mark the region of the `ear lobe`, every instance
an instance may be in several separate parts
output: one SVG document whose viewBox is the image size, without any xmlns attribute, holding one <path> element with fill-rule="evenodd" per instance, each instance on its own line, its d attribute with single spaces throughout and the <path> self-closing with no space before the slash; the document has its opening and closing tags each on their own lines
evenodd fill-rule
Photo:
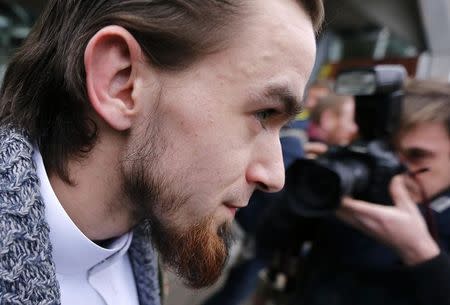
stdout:
<svg viewBox="0 0 450 305">
<path fill-rule="evenodd" d="M 122 131 L 130 128 L 137 113 L 137 105 L 134 100 L 132 93 L 134 86 L 134 65 L 140 52 L 140 46 L 131 34 L 123 28 L 118 26 L 108 26 L 96 33 L 91 39 L 86 49 L 84 58 L 86 74 L 86 82 L 88 97 L 93 108 L 96 112 L 108 125 L 117 130 Z"/>
</svg>

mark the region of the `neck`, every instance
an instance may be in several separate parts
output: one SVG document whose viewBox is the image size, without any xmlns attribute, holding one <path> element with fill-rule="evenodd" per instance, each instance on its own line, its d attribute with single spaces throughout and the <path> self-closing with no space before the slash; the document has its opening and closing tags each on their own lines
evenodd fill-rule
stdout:
<svg viewBox="0 0 450 305">
<path fill-rule="evenodd" d="M 122 140 L 112 135 L 103 135 L 103 138 L 99 138 L 95 146 L 86 158 L 79 160 L 71 160 L 68 164 L 68 170 L 72 185 L 67 184 L 57 174 L 50 174 L 49 179 L 53 189 L 65 211 L 83 233 L 92 240 L 105 240 L 125 234 L 134 226 L 130 206 L 123 197 L 121 189 L 120 158 L 120 147 L 124 147 L 117 142 Z"/>
</svg>

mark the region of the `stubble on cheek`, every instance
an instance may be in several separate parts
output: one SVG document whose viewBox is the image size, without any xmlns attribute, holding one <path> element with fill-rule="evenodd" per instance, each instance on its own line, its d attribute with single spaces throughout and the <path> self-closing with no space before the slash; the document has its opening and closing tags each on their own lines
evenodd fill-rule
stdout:
<svg viewBox="0 0 450 305">
<path fill-rule="evenodd" d="M 232 239 L 230 224 L 225 222 L 217 227 L 217 220 L 213 217 L 206 217 L 194 224 L 183 228 L 178 221 L 187 215 L 181 215 L 185 206 L 192 200 L 191 195 L 185 188 L 181 187 L 179 181 L 188 181 L 179 173 L 175 176 L 169 175 L 163 166 L 164 156 L 167 149 L 167 143 L 158 131 L 148 128 L 147 132 L 130 147 L 128 155 L 122 160 L 122 173 L 124 178 L 123 189 L 129 207 L 133 212 L 134 222 L 143 222 L 146 234 L 155 245 L 161 256 L 162 260 L 182 278 L 189 287 L 198 288 L 212 285 L 219 277 L 226 263 Z"/>
</svg>

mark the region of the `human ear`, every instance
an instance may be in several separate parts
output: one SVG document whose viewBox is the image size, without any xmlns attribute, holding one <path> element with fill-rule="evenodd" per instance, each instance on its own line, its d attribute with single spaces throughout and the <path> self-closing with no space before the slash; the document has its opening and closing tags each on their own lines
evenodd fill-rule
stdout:
<svg viewBox="0 0 450 305">
<path fill-rule="evenodd" d="M 137 105 L 134 100 L 132 95 L 135 79 L 135 66 L 138 61 L 140 52 L 140 46 L 131 34 L 123 28 L 118 26 L 108 26 L 96 33 L 89 42 L 86 48 L 84 56 L 84 61 L 86 73 L 86 82 L 87 92 L 90 103 L 97 114 L 101 118 L 112 128 L 119 131 L 123 131 L 130 128 L 137 113 Z"/>
</svg>

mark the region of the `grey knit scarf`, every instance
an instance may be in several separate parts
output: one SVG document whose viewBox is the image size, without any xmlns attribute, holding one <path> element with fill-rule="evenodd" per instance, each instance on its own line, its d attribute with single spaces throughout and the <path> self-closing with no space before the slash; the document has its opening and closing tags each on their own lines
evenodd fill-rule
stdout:
<svg viewBox="0 0 450 305">
<path fill-rule="evenodd" d="M 39 184 L 33 159 L 33 147 L 31 139 L 23 133 L 13 128 L 2 126 L 0 130 L 0 305 L 12 304 L 29 305 L 60 304 L 60 293 L 55 271 L 55 266 L 52 259 L 48 225 L 45 219 L 44 204 L 40 195 Z M 128 252 L 134 273 L 141 305 L 160 305 L 157 261 L 155 252 L 150 242 L 141 229 L 137 228 L 134 233 L 133 242 Z"/>
</svg>

